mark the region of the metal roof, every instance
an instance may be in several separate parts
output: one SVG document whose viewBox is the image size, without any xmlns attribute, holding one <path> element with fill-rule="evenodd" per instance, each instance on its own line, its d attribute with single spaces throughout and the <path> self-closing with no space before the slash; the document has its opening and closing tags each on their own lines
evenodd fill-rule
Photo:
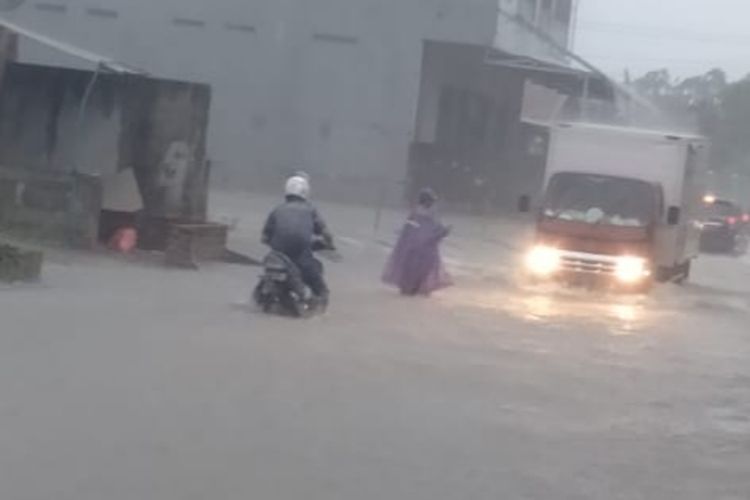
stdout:
<svg viewBox="0 0 750 500">
<path fill-rule="evenodd" d="M 32 30 L 23 27 L 0 16 L 0 26 L 19 35 L 33 40 L 41 44 L 53 49 L 72 56 L 92 63 L 99 68 L 115 73 L 124 74 L 145 74 L 145 72 L 114 60 L 113 59 L 79 47 L 63 41 L 57 40 Z"/>
</svg>

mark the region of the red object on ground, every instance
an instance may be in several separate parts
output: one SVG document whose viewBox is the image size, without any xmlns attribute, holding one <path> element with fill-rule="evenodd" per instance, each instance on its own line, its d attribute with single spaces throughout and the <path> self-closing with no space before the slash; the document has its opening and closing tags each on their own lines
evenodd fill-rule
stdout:
<svg viewBox="0 0 750 500">
<path fill-rule="evenodd" d="M 138 240 L 138 234 L 135 228 L 125 227 L 117 230 L 109 242 L 109 246 L 111 249 L 121 253 L 131 253 L 136 249 Z"/>
</svg>

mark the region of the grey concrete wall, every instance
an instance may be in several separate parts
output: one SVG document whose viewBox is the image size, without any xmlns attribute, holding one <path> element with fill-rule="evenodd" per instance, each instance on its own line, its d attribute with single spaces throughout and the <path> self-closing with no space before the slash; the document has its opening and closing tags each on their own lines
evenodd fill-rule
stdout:
<svg viewBox="0 0 750 500">
<path fill-rule="evenodd" d="M 114 18 L 88 15 L 89 3 L 82 0 L 59 0 L 65 12 L 40 12 L 30 1 L 7 14 L 19 23 L 145 69 L 158 76 L 211 83 L 214 93 L 209 146 L 217 177 L 244 181 L 246 185 L 277 178 L 299 165 L 322 177 L 401 180 L 404 176 L 408 147 L 413 137 L 423 39 L 434 39 L 490 45 L 495 35 L 497 0 L 259 0 L 251 2 L 235 0 L 99 0 L 97 6 L 112 10 Z M 27 43 L 21 46 L 22 59 L 73 65 L 70 60 Z"/>
</svg>

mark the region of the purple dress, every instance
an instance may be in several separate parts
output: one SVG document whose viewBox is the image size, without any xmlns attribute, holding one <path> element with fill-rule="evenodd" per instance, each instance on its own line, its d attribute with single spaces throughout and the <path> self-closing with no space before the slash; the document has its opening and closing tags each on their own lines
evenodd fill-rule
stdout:
<svg viewBox="0 0 750 500">
<path fill-rule="evenodd" d="M 408 218 L 384 271 L 382 280 L 387 284 L 395 286 L 405 295 L 428 295 L 437 290 L 451 285 L 452 281 L 443 265 L 439 250 L 439 244 L 448 235 L 450 230 L 439 222 L 429 211 L 418 209 Z"/>
</svg>

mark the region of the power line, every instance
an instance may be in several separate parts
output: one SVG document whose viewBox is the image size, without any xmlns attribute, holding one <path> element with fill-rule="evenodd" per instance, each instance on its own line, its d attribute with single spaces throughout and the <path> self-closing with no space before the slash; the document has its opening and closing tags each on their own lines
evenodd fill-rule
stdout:
<svg viewBox="0 0 750 500">
<path fill-rule="evenodd" d="M 584 32 L 592 32 L 601 33 L 619 36 L 624 36 L 649 39 L 663 39 L 682 40 L 709 43 L 721 43 L 744 44 L 750 45 L 750 36 L 738 34 L 716 34 L 702 33 L 685 30 L 661 28 L 650 26 L 641 26 L 606 23 L 580 22 L 578 25 L 578 30 Z"/>
<path fill-rule="evenodd" d="M 628 55 L 614 55 L 610 53 L 606 54 L 587 53 L 587 56 L 593 59 L 600 60 L 641 63 L 655 63 L 684 64 L 703 64 L 712 65 L 715 67 L 721 67 L 722 65 L 743 63 L 747 65 L 750 71 L 750 59 L 740 57 L 729 59 L 718 59 L 714 58 L 698 59 L 678 59 L 666 56 L 664 57 L 644 57 L 640 55 L 626 56 Z"/>
</svg>

